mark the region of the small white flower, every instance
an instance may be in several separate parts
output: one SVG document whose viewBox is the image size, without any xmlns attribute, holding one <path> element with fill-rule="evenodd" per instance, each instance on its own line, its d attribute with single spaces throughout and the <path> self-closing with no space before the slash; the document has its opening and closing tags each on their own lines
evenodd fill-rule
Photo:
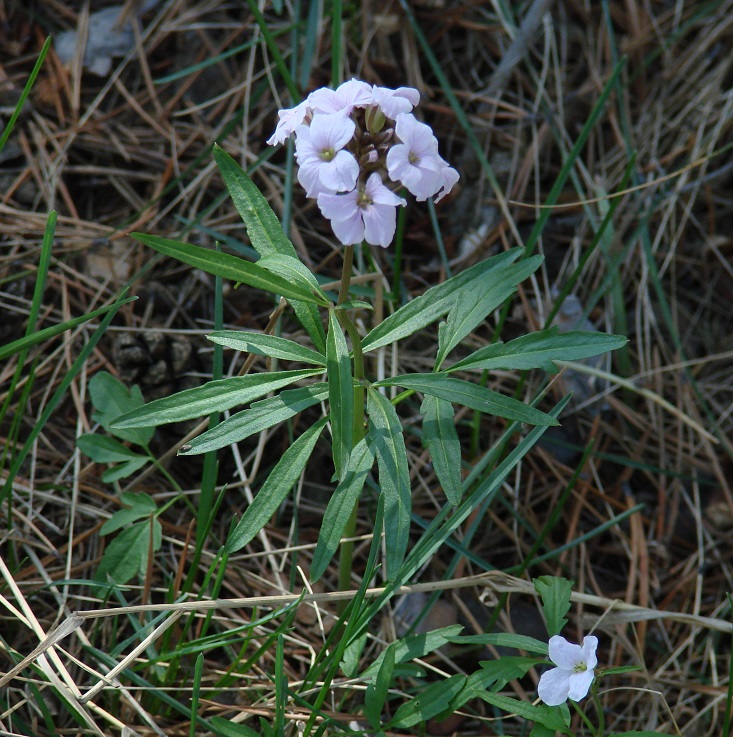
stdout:
<svg viewBox="0 0 733 737">
<path fill-rule="evenodd" d="M 419 91 L 413 88 L 407 87 L 400 87 L 396 89 L 381 87 L 375 85 L 372 89 L 372 102 L 380 107 L 386 117 L 394 120 L 399 114 L 410 113 L 415 106 L 419 103 L 420 97 Z"/>
<path fill-rule="evenodd" d="M 280 110 L 279 109 L 278 114 L 279 119 L 274 133 L 267 141 L 267 145 L 275 145 L 279 143 L 283 143 L 295 130 L 298 126 L 302 124 L 309 111 L 308 101 L 305 100 L 293 108 Z"/>
<path fill-rule="evenodd" d="M 355 124 L 352 119 L 340 113 L 332 114 L 315 114 L 310 126 L 301 125 L 296 128 L 296 156 L 299 165 L 298 178 L 306 190 L 307 197 L 315 197 L 323 191 L 348 191 L 354 188 L 359 172 L 359 164 L 350 152 L 343 150 L 354 134 Z"/>
<path fill-rule="evenodd" d="M 443 173 L 448 164 L 438 155 L 438 143 L 429 126 L 418 121 L 411 113 L 401 113 L 396 118 L 395 133 L 400 142 L 392 146 L 387 154 L 386 163 L 390 179 L 401 182 L 419 201 L 423 201 L 439 192 L 444 186 Z"/>
<path fill-rule="evenodd" d="M 317 203 L 323 215 L 330 220 L 336 237 L 345 245 L 357 244 L 364 240 L 368 243 L 386 248 L 392 241 L 396 228 L 396 206 L 406 205 L 406 201 L 396 195 L 384 185 L 378 173 L 371 173 L 365 185 L 361 185 L 349 193 L 340 195 L 323 193 L 318 196 Z"/>
<path fill-rule="evenodd" d="M 349 115 L 355 107 L 365 107 L 372 102 L 372 86 L 355 78 L 343 83 L 335 90 L 327 88 L 320 88 L 311 93 L 307 99 L 310 106 L 315 112 L 332 113 L 340 112 Z"/>
<path fill-rule="evenodd" d="M 579 701 L 587 695 L 594 677 L 594 669 L 597 663 L 596 653 L 598 640 L 595 636 L 588 636 L 583 639 L 582 646 L 568 642 L 565 638 L 555 634 L 549 641 L 549 658 L 557 666 L 542 674 L 538 686 L 538 695 L 543 702 L 551 706 L 559 705 L 565 702 L 568 698 L 573 701 Z"/>
</svg>

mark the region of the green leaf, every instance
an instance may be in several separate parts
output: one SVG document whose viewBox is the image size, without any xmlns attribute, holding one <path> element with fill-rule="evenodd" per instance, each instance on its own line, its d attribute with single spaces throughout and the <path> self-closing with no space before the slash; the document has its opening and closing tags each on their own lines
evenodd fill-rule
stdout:
<svg viewBox="0 0 733 737">
<path fill-rule="evenodd" d="M 311 579 L 316 582 L 323 574 L 338 548 L 341 537 L 360 495 L 374 462 L 374 451 L 365 439 L 361 439 L 351 454 L 345 475 L 330 498 L 321 525 L 317 545 L 313 555 L 310 570 Z"/>
<path fill-rule="evenodd" d="M 331 302 L 323 291 L 314 275 L 308 269 L 296 256 L 281 254 L 273 254 L 262 257 L 257 264 L 271 273 L 281 276 L 289 283 L 301 286 L 320 297 L 322 304 L 326 305 Z"/>
<path fill-rule="evenodd" d="M 424 447 L 428 448 L 435 472 L 449 503 L 456 506 L 460 503 L 462 492 L 461 465 L 461 454 L 460 443 L 454 422 L 454 413 L 451 402 L 428 395 L 424 398 L 421 408 L 421 412 L 424 416 L 422 442 Z"/>
<path fill-rule="evenodd" d="M 213 155 L 234 204 L 243 221 L 253 248 L 263 257 L 273 256 L 278 254 L 297 258 L 296 250 L 283 231 L 282 226 L 266 199 L 252 181 L 232 157 L 216 144 Z M 325 354 L 325 332 L 315 305 L 305 302 L 291 301 L 294 312 L 306 329 L 317 350 Z"/>
<path fill-rule="evenodd" d="M 555 707 L 549 707 L 543 704 L 535 706 L 530 703 L 488 691 L 476 693 L 481 699 L 503 710 L 508 714 L 515 714 L 531 721 L 540 723 L 549 728 L 567 735 L 573 735 L 565 724 L 561 712 Z"/>
<path fill-rule="evenodd" d="M 34 332 L 0 347 L 0 361 L 27 349 L 33 346 L 51 339 L 56 336 L 104 314 L 125 304 L 135 301 L 138 297 L 130 297 L 110 305 L 58 324 Z"/>
<path fill-rule="evenodd" d="M 388 378 L 375 382 L 373 386 L 399 386 L 433 396 L 489 414 L 534 425 L 549 426 L 556 426 L 560 423 L 548 415 L 519 401 L 470 382 L 454 378 L 442 373 L 416 374 Z"/>
<path fill-rule="evenodd" d="M 411 509 L 411 491 L 407 456 L 401 424 L 394 407 L 389 400 L 373 387 L 368 388 L 367 408 L 369 419 L 369 438 L 374 448 L 379 470 L 379 484 L 385 500 L 384 524 L 386 555 L 386 575 L 390 581 L 396 576 L 403 560 L 409 541 L 409 536 Z"/>
<path fill-rule="evenodd" d="M 303 471 L 328 418 L 322 418 L 304 433 L 287 449 L 269 475 L 226 542 L 224 549 L 227 554 L 234 553 L 248 544 L 267 523 L 294 486 Z"/>
<path fill-rule="evenodd" d="M 102 480 L 106 483 L 112 483 L 121 479 L 129 477 L 148 463 L 150 459 L 143 457 L 139 457 L 116 465 L 106 470 L 102 474 Z"/>
<path fill-rule="evenodd" d="M 145 462 L 149 460 L 147 456 L 143 456 L 131 450 L 118 441 L 111 437 L 94 434 L 87 434 L 80 436 L 77 440 L 77 446 L 82 452 L 94 461 L 100 463 L 113 463 L 124 462 L 134 459 L 141 459 Z"/>
<path fill-rule="evenodd" d="M 446 679 L 429 685 L 416 697 L 400 706 L 389 724 L 389 729 L 402 728 L 408 728 L 428 720 L 446 710 L 454 696 L 462 689 L 466 681 L 466 676 L 458 673 Z"/>
<path fill-rule="evenodd" d="M 449 638 L 451 643 L 462 645 L 493 645 L 503 647 L 509 647 L 548 656 L 548 643 L 527 636 L 510 633 L 484 633 L 476 635 L 461 635 Z"/>
<path fill-rule="evenodd" d="M 373 311 L 374 309 L 373 305 L 365 301 L 357 299 L 345 301 L 335 306 L 334 309 L 339 310 L 364 309 L 368 310 Z"/>
<path fill-rule="evenodd" d="M 521 256 L 522 250 L 515 248 L 488 259 L 449 279 L 443 283 L 430 288 L 421 295 L 404 305 L 386 319 L 366 336 L 362 344 L 363 351 L 367 352 L 404 338 L 440 318 L 452 308 L 461 291 L 470 294 L 480 287 L 483 280 L 491 278 L 499 281 L 503 278 L 510 264 Z"/>
<path fill-rule="evenodd" d="M 304 410 L 324 400 L 328 395 L 328 385 L 322 382 L 305 387 L 282 391 L 278 395 L 253 403 L 250 408 L 237 413 L 191 441 L 179 451 L 179 455 L 192 455 L 209 452 L 242 440 L 289 419 Z"/>
<path fill-rule="evenodd" d="M 564 578 L 545 575 L 533 580 L 533 584 L 536 591 L 541 596 L 548 634 L 552 636 L 560 633 L 568 620 L 565 616 L 569 610 L 571 605 L 570 597 L 572 592 L 573 582 Z"/>
<path fill-rule="evenodd" d="M 476 283 L 476 288 L 471 290 L 462 290 L 449 313 L 447 322 L 441 325 L 439 331 L 439 349 L 436 357 L 435 370 L 439 369 L 448 354 L 492 312 L 515 292 L 518 284 L 536 271 L 542 261 L 541 257 L 535 256 L 507 266 L 501 270 L 501 273 L 489 272 L 488 277 Z"/>
<path fill-rule="evenodd" d="M 114 513 L 110 519 L 106 521 L 100 530 L 100 534 L 105 535 L 109 534 L 118 530 L 141 519 L 149 518 L 157 512 L 157 507 L 155 501 L 147 494 L 139 492 L 123 492 L 120 498 L 122 502 L 126 506 Z"/>
<path fill-rule="evenodd" d="M 676 737 L 668 733 L 661 733 L 654 731 L 643 730 L 645 731 L 626 731 L 622 733 L 614 732 L 611 733 L 610 737 Z"/>
<path fill-rule="evenodd" d="M 294 341 L 275 336 L 251 332 L 226 330 L 214 332 L 206 336 L 208 340 L 231 349 L 275 358 L 325 366 L 325 356 Z"/>
<path fill-rule="evenodd" d="M 261 737 L 261 733 L 249 726 L 228 720 L 218 716 L 214 716 L 209 719 L 211 726 L 212 732 L 220 737 Z"/>
<path fill-rule="evenodd" d="M 349 643 L 344 650 L 342 660 L 340 666 L 344 674 L 349 678 L 354 678 L 358 673 L 358 668 L 360 664 L 362 655 L 369 633 L 365 631 Z"/>
<path fill-rule="evenodd" d="M 581 360 L 623 347 L 627 342 L 626 337 L 593 332 L 574 331 L 559 333 L 556 326 L 547 330 L 536 332 L 505 343 L 499 342 L 480 349 L 449 367 L 448 372 L 461 369 L 482 370 L 524 370 L 540 368 L 550 373 L 557 373 L 558 368 L 553 361 L 560 360 Z"/>
<path fill-rule="evenodd" d="M 326 346 L 326 353 L 332 440 L 332 452 L 335 468 L 335 478 L 342 479 L 348 464 L 353 442 L 354 402 L 354 392 L 349 351 L 343 331 L 334 310 L 329 310 L 329 325 Z"/>
<path fill-rule="evenodd" d="M 364 713 L 373 729 L 378 730 L 381 724 L 381 716 L 388 694 L 395 666 L 395 643 L 391 643 L 386 649 L 375 680 L 367 685 L 364 700 Z"/>
<path fill-rule="evenodd" d="M 556 731 L 545 726 L 539 723 L 535 723 L 530 733 L 529 737 L 555 737 Z"/>
<path fill-rule="evenodd" d="M 149 551 L 151 544 L 151 524 L 152 526 L 152 547 L 154 552 L 160 548 L 162 541 L 162 528 L 157 518 L 134 524 L 119 534 L 106 548 L 96 574 L 97 580 L 105 580 L 109 576 L 119 584 L 125 584 L 136 575 L 143 576 L 147 568 Z"/>
<path fill-rule="evenodd" d="M 112 426 L 115 431 L 121 428 L 155 426 L 204 416 L 250 402 L 291 383 L 321 373 L 320 369 L 304 369 L 299 370 L 253 374 L 208 382 L 202 386 L 182 391 L 174 395 L 156 400 L 119 418 Z"/>
<path fill-rule="evenodd" d="M 89 394 L 93 405 L 97 411 L 91 416 L 107 431 L 122 439 L 135 443 L 143 447 L 147 447 L 154 433 L 154 428 L 136 429 L 123 429 L 113 428 L 113 423 L 124 414 L 135 410 L 145 405 L 140 388 L 135 385 L 129 389 L 116 377 L 105 371 L 100 371 L 93 376 L 88 385 Z"/>
<path fill-rule="evenodd" d="M 533 667 L 537 664 L 535 659 L 518 656 L 505 656 L 494 661 L 481 661 L 481 669 L 471 674 L 463 688 L 456 696 L 450 705 L 450 711 L 453 712 L 461 708 L 469 701 L 477 697 L 487 690 L 498 691 L 502 690 L 509 681 L 522 677 Z"/>
<path fill-rule="evenodd" d="M 133 237 L 162 254 L 173 258 L 214 275 L 282 296 L 289 300 L 295 300 L 317 304 L 327 304 L 303 285 L 291 283 L 279 275 L 270 272 L 259 265 L 251 263 L 233 255 L 177 241 L 140 233 L 131 233 Z"/>
<path fill-rule="evenodd" d="M 409 662 L 417 658 L 422 658 L 455 639 L 464 628 L 460 625 L 452 625 L 429 632 L 409 635 L 395 642 L 395 663 L 400 664 Z M 384 657 L 383 651 L 371 665 L 364 670 L 361 676 L 362 680 L 368 681 L 376 677 Z"/>
</svg>

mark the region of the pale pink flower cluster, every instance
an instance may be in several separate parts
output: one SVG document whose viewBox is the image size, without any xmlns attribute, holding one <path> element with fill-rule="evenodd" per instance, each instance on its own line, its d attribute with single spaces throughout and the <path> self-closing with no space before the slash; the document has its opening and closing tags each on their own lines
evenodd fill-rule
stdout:
<svg viewBox="0 0 733 737">
<path fill-rule="evenodd" d="M 439 156 L 437 140 L 430 127 L 416 119 L 411 110 L 419 103 L 419 91 L 408 87 L 388 89 L 353 79 L 335 89 L 323 88 L 314 91 L 296 107 L 279 111 L 279 119 L 275 132 L 266 143 L 273 145 L 282 143 L 294 134 L 299 181 L 308 196 L 315 199 L 323 215 L 330 220 L 336 237 L 346 246 L 362 242 L 387 247 L 393 239 L 396 228 L 396 208 L 407 203 L 393 191 L 403 186 L 421 202 L 433 196 L 436 202 L 449 193 L 460 175 Z"/>
</svg>

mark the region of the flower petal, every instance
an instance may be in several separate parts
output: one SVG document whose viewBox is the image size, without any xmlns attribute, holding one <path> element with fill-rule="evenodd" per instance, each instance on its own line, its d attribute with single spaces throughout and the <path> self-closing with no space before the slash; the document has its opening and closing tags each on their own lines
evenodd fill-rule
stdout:
<svg viewBox="0 0 733 737">
<path fill-rule="evenodd" d="M 389 246 L 394 236 L 396 228 L 396 207 L 392 205 L 385 205 L 374 204 L 364 209 L 362 215 L 364 223 L 364 238 L 368 243 L 385 248 Z"/>
<path fill-rule="evenodd" d="M 542 674 L 538 686 L 538 694 L 541 700 L 548 705 L 555 706 L 564 703 L 567 699 L 570 686 L 570 676 L 568 672 L 559 668 L 554 668 Z"/>
<path fill-rule="evenodd" d="M 551 661 L 561 668 L 566 670 L 571 671 L 578 662 L 583 662 L 582 653 L 580 645 L 571 643 L 562 636 L 556 635 L 549 639 L 549 657 Z"/>
<path fill-rule="evenodd" d="M 587 695 L 594 677 L 593 669 L 571 674 L 568 679 L 568 688 L 567 697 L 574 701 L 579 701 Z"/>
<path fill-rule="evenodd" d="M 351 191 L 355 187 L 359 171 L 359 167 L 358 163 L 352 154 L 346 151 L 342 150 L 338 152 L 333 160 L 327 163 L 322 163 L 319 169 L 319 173 L 321 182 L 325 187 L 339 192 L 346 191 Z"/>
<path fill-rule="evenodd" d="M 598 644 L 598 640 L 597 637 L 591 635 L 584 637 L 582 645 L 582 656 L 587 668 L 591 670 L 595 668 L 597 664 L 597 659 L 596 652 Z"/>
</svg>

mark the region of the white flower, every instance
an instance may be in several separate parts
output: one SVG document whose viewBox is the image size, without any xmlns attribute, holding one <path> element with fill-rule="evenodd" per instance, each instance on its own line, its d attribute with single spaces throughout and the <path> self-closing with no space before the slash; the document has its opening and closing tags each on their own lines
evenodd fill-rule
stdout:
<svg viewBox="0 0 733 737">
<path fill-rule="evenodd" d="M 315 114 L 310 126 L 301 125 L 296 128 L 296 156 L 299 165 L 298 178 L 306 190 L 307 197 L 315 197 L 323 191 L 351 191 L 355 186 L 359 171 L 359 166 L 354 156 L 344 148 L 354 135 L 355 125 L 354 121 L 341 113 Z"/>
<path fill-rule="evenodd" d="M 335 90 L 327 88 L 320 88 L 311 93 L 307 99 L 309 105 L 315 112 L 332 113 L 341 112 L 347 115 L 351 114 L 355 107 L 365 107 L 372 102 L 372 86 L 355 78 L 343 83 Z"/>
<path fill-rule="evenodd" d="M 549 658 L 557 666 L 542 674 L 538 686 L 538 695 L 542 701 L 551 706 L 563 704 L 568 698 L 577 702 L 586 696 L 594 677 L 594 669 L 597 664 L 596 650 L 599 640 L 594 636 L 588 636 L 583 639 L 582 646 L 568 642 L 565 638 L 555 634 L 549 641 Z"/>
<path fill-rule="evenodd" d="M 396 206 L 406 205 L 406 201 L 393 193 L 383 183 L 378 173 L 372 173 L 365 184 L 356 188 L 351 192 L 341 195 L 323 193 L 318 196 L 317 203 L 323 215 L 330 220 L 335 234 L 342 244 L 351 245 L 359 243 L 363 240 L 370 244 L 385 247 L 390 245 L 396 229 Z"/>
<path fill-rule="evenodd" d="M 380 87 L 375 85 L 372 89 L 372 103 L 379 106 L 386 117 L 394 120 L 399 114 L 408 113 L 419 103 L 420 97 L 419 91 L 413 88 L 407 87 L 402 87 L 395 89 Z"/>
<path fill-rule="evenodd" d="M 446 164 L 445 164 L 440 173 L 441 186 L 440 187 L 434 201 L 437 203 L 450 192 L 459 179 L 460 177 L 459 173 L 453 168 Z"/>
<path fill-rule="evenodd" d="M 293 108 L 280 110 L 278 112 L 279 119 L 274 133 L 267 141 L 267 145 L 274 145 L 284 142 L 304 120 L 309 111 L 308 101 L 305 100 Z"/>
<path fill-rule="evenodd" d="M 396 117 L 395 133 L 400 142 L 392 146 L 387 154 L 386 163 L 389 176 L 392 180 L 401 182 L 419 201 L 423 201 L 439 192 L 444 186 L 444 171 L 448 166 L 438 153 L 438 143 L 429 126 L 418 121 L 412 114 L 404 113 Z"/>
</svg>

